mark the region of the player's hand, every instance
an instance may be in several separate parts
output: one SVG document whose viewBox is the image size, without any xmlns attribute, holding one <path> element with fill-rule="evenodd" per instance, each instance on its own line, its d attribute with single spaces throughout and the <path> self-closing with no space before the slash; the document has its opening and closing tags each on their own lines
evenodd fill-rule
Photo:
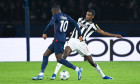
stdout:
<svg viewBox="0 0 140 84">
<path fill-rule="evenodd" d="M 42 36 L 45 40 L 47 38 L 47 34 L 43 34 Z"/>
<path fill-rule="evenodd" d="M 70 35 L 72 35 L 72 32 L 70 32 Z"/>
<path fill-rule="evenodd" d="M 80 36 L 79 39 L 81 42 L 83 40 L 82 36 Z"/>
<path fill-rule="evenodd" d="M 122 36 L 118 34 L 116 34 L 115 37 L 118 38 L 122 38 Z"/>
</svg>

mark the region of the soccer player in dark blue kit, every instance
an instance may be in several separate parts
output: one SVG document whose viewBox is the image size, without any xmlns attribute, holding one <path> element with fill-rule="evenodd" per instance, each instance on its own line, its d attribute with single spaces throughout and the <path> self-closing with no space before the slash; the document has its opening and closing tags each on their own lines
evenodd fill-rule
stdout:
<svg viewBox="0 0 140 84">
<path fill-rule="evenodd" d="M 82 68 L 78 67 L 75 66 L 66 60 L 62 58 L 62 55 L 64 51 L 64 46 L 66 39 L 66 33 L 68 26 L 69 22 L 73 23 L 78 31 L 78 35 L 80 36 L 79 39 L 79 41 L 82 41 L 81 31 L 76 21 L 75 21 L 69 16 L 61 12 L 60 6 L 58 5 L 56 5 L 52 7 L 52 11 L 51 9 L 53 15 L 51 20 L 49 24 L 47 26 L 43 34 L 43 38 L 46 39 L 47 35 L 47 33 L 46 35 L 47 31 L 50 27 L 51 26 L 55 25 L 54 26 L 54 39 L 52 43 L 48 48 L 43 55 L 43 60 L 41 68 L 41 72 L 39 73 L 40 74 L 32 78 L 34 80 L 41 80 L 43 79 L 43 75 L 46 67 L 48 63 L 48 57 L 53 53 L 55 53 L 57 59 L 57 63 L 58 62 L 70 68 L 71 68 L 77 72 L 78 76 L 78 80 L 82 79 L 81 78 L 82 72 Z"/>
</svg>

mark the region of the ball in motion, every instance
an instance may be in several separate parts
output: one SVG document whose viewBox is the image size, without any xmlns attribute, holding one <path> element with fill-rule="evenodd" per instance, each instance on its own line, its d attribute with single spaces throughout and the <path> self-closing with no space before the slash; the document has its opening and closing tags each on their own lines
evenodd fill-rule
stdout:
<svg viewBox="0 0 140 84">
<path fill-rule="evenodd" d="M 61 80 L 68 80 L 69 76 L 70 76 L 68 71 L 64 70 L 60 72 L 59 77 Z"/>
</svg>

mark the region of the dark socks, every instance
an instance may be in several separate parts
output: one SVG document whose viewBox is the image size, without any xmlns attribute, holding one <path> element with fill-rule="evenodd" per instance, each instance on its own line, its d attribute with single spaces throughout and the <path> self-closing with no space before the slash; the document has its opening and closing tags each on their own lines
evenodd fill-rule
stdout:
<svg viewBox="0 0 140 84">
<path fill-rule="evenodd" d="M 43 72 L 43 74 L 48 63 L 48 57 L 47 56 L 43 56 L 43 60 L 41 68 L 41 72 Z"/>
<path fill-rule="evenodd" d="M 76 68 L 76 66 L 75 66 L 66 60 L 62 58 L 59 62 L 60 63 L 68 67 L 73 69 L 74 71 Z"/>
</svg>

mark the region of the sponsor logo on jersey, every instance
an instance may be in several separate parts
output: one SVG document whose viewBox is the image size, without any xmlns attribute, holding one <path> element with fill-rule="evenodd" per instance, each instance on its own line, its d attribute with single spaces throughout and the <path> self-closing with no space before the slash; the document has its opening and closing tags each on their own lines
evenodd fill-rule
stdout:
<svg viewBox="0 0 140 84">
<path fill-rule="evenodd" d="M 67 17 L 61 16 L 60 17 L 61 19 L 66 20 L 67 20 Z"/>
</svg>

